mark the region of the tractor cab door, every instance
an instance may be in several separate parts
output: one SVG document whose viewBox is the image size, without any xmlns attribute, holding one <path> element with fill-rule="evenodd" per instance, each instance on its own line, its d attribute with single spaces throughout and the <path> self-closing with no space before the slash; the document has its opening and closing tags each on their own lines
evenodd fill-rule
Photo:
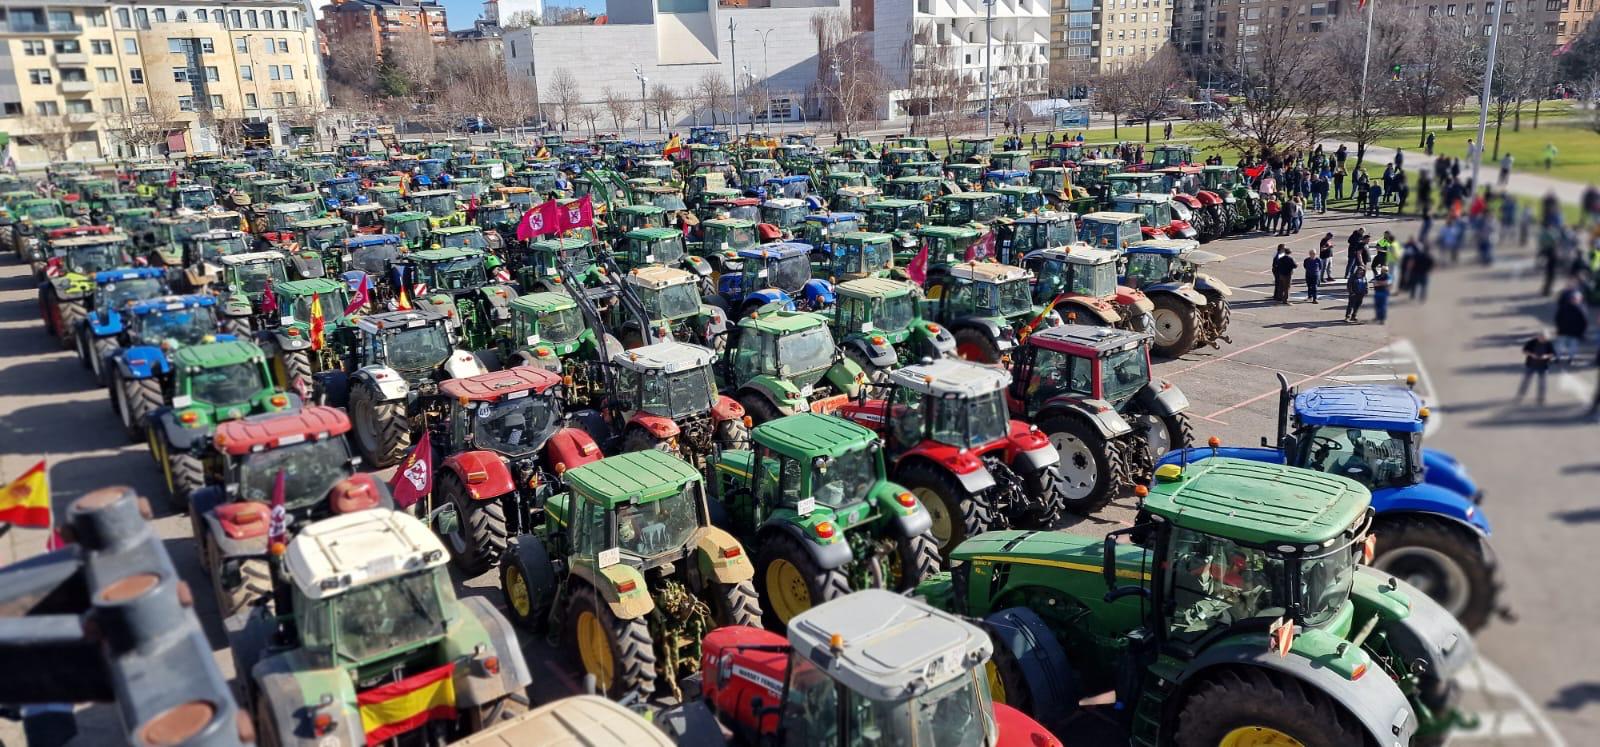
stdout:
<svg viewBox="0 0 1600 747">
<path fill-rule="evenodd" d="M 601 555 L 612 555 L 604 551 L 615 547 L 615 542 L 611 532 L 612 520 L 607 510 L 592 498 L 574 492 L 570 526 L 573 532 L 573 545 L 574 563 L 585 563 L 596 568 L 600 567 L 598 562 Z"/>
<path fill-rule="evenodd" d="M 1038 413 L 1048 402 L 1064 398 L 1075 400 L 1094 398 L 1094 360 L 1058 351 L 1039 348 L 1026 378 L 1018 377 L 1017 382 L 1024 385 L 1023 399 L 1028 413 Z"/>
<path fill-rule="evenodd" d="M 1254 629 L 1264 631 L 1286 612 L 1281 592 L 1273 580 L 1283 578 L 1286 572 L 1282 559 L 1255 548 L 1238 544 L 1229 539 L 1181 527 L 1172 527 L 1166 543 L 1165 562 L 1159 566 L 1167 569 L 1161 596 L 1165 598 L 1159 608 L 1166 618 L 1164 622 L 1166 639 L 1193 652 L 1200 650 L 1211 640 L 1231 633 Z"/>
<path fill-rule="evenodd" d="M 898 453 L 914 447 L 922 442 L 926 428 L 926 404 L 921 394 L 910 388 L 895 386 L 888 402 L 886 438 L 891 452 Z"/>
</svg>

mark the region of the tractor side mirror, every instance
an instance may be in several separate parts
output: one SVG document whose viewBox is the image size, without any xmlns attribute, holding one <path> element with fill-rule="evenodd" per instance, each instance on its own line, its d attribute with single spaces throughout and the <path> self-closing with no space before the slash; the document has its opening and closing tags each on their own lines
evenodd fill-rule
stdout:
<svg viewBox="0 0 1600 747">
<path fill-rule="evenodd" d="M 1117 586 L 1116 548 L 1118 537 L 1125 535 L 1132 536 L 1135 531 L 1148 531 L 1149 524 L 1142 524 L 1108 533 L 1103 542 L 1102 575 L 1108 590 L 1104 597 L 1106 604 L 1126 596 L 1137 595 L 1147 599 L 1151 596 L 1149 589 L 1143 585 Z"/>
<path fill-rule="evenodd" d="M 1260 440 L 1260 445 L 1263 447 L 1270 447 L 1269 439 L 1265 436 L 1262 436 Z"/>
</svg>

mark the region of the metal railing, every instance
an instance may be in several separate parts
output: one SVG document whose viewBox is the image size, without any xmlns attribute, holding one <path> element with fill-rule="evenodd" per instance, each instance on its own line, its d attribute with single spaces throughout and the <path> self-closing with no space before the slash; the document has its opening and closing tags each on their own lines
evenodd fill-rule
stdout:
<svg viewBox="0 0 1600 747">
<path fill-rule="evenodd" d="M 14 33 L 78 33 L 82 31 L 82 26 L 75 22 L 48 21 L 42 23 L 32 19 L 14 17 L 8 20 L 7 29 Z"/>
</svg>

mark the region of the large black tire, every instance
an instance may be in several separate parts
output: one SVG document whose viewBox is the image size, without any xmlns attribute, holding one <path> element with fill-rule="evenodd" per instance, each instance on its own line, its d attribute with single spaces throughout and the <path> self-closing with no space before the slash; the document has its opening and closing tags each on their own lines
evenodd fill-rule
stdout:
<svg viewBox="0 0 1600 747">
<path fill-rule="evenodd" d="M 945 557 L 964 540 L 990 529 L 995 520 L 985 496 L 969 494 L 950 473 L 925 462 L 917 461 L 896 472 L 895 480 L 907 488 L 934 517 L 934 527 L 930 531 L 941 555 Z"/>
<path fill-rule="evenodd" d="M 108 365 L 111 357 L 119 347 L 117 340 L 110 337 L 93 339 L 90 343 L 90 359 L 88 363 L 98 385 L 105 386 L 109 383 Z"/>
<path fill-rule="evenodd" d="M 996 342 L 980 330 L 972 328 L 963 328 L 954 332 L 956 357 L 982 363 L 990 364 L 999 363 L 1000 355 Z"/>
<path fill-rule="evenodd" d="M 383 469 L 398 463 L 411 441 L 410 425 L 403 402 L 383 402 L 369 385 L 355 385 L 350 393 L 349 408 L 357 448 L 370 469 Z"/>
<path fill-rule="evenodd" d="M 245 317 L 225 316 L 220 320 L 220 331 L 224 334 L 232 335 L 241 340 L 250 340 L 252 336 L 252 327 L 249 319 Z"/>
<path fill-rule="evenodd" d="M 86 324 L 74 331 L 74 347 L 76 356 L 81 366 L 89 369 L 91 365 L 92 347 L 89 338 L 89 334 Z"/>
<path fill-rule="evenodd" d="M 745 449 L 750 448 L 751 440 L 750 428 L 745 425 L 742 419 L 736 418 L 730 418 L 717 425 L 715 433 L 716 442 L 722 449 Z"/>
<path fill-rule="evenodd" d="M 1173 450 L 1189 447 L 1193 442 L 1192 426 L 1187 416 L 1180 412 L 1172 415 L 1160 416 L 1147 412 L 1129 412 L 1125 416 L 1134 429 L 1136 438 L 1148 456 L 1151 465 L 1163 455 Z M 1147 483 L 1151 475 L 1138 474 L 1133 476 L 1135 484 Z"/>
<path fill-rule="evenodd" d="M 718 626 L 737 625 L 756 627 L 760 626 L 762 621 L 762 612 L 757 594 L 751 580 L 728 584 L 717 584 L 714 591 L 711 605 L 714 613 L 714 621 Z"/>
<path fill-rule="evenodd" d="M 295 391 L 297 387 L 296 382 L 303 379 L 308 387 L 311 383 L 313 374 L 309 353 L 303 350 L 281 352 L 281 359 L 285 380 L 279 383 L 280 388 L 289 391 Z"/>
<path fill-rule="evenodd" d="M 1027 508 L 1029 525 L 1045 528 L 1053 528 L 1067 507 L 1055 485 L 1059 480 L 1059 464 L 1020 477 L 1030 502 Z"/>
<path fill-rule="evenodd" d="M 622 452 L 629 452 L 655 450 L 670 454 L 677 455 L 676 450 L 671 447 L 670 442 L 657 438 L 645 428 L 636 426 L 628 429 L 624 437 L 622 447 Z"/>
<path fill-rule="evenodd" d="M 941 571 L 942 560 L 937 543 L 929 531 L 898 539 L 894 545 L 900 570 L 900 577 L 893 591 L 910 591 L 923 581 Z"/>
<path fill-rule="evenodd" d="M 581 666 L 585 672 L 595 675 L 600 693 L 617 701 L 633 694 L 643 703 L 653 692 L 657 681 L 656 656 L 651 635 L 643 617 L 626 620 L 618 620 L 591 587 L 579 585 L 572 593 L 566 614 L 567 638 L 572 651 L 578 654 Z M 611 672 L 599 671 L 594 661 L 585 661 L 587 653 L 579 632 L 591 623 L 602 639 L 589 644 L 604 646 L 611 665 Z"/>
<path fill-rule="evenodd" d="M 1112 499 L 1127 470 L 1120 451 L 1105 441 L 1095 429 L 1078 418 L 1056 414 L 1039 425 L 1060 454 L 1061 461 L 1055 487 L 1065 509 L 1084 514 L 1091 513 L 1099 509 Z"/>
<path fill-rule="evenodd" d="M 840 569 L 824 570 L 815 563 L 809 551 L 789 536 L 780 531 L 759 544 L 756 559 L 756 585 L 760 592 L 766 625 L 773 630 L 784 630 L 789 620 L 806 609 L 843 596 L 851 591 L 848 577 Z"/>
<path fill-rule="evenodd" d="M 751 417 L 753 425 L 758 425 L 782 417 L 782 412 L 765 396 L 761 392 L 753 390 L 747 390 L 739 393 L 736 398 L 744 408 L 749 417 Z"/>
<path fill-rule="evenodd" d="M 208 535 L 200 539 L 203 563 L 210 578 L 216 603 L 220 617 L 225 620 L 258 599 L 270 593 L 272 588 L 269 566 L 264 559 L 255 558 L 240 561 L 240 584 L 232 587 L 224 585 L 221 570 L 223 561 L 217 543 Z"/>
<path fill-rule="evenodd" d="M 1475 632 L 1482 628 L 1496 609 L 1500 585 L 1496 565 L 1480 539 L 1468 530 L 1443 519 L 1419 515 L 1388 517 L 1380 514 L 1373 528 L 1378 541 L 1372 566 L 1404 580 L 1426 593 L 1453 615 L 1470 631 Z"/>
<path fill-rule="evenodd" d="M 544 542 L 534 535 L 522 535 L 502 559 L 500 566 L 501 589 L 507 600 L 506 608 L 514 623 L 534 633 L 543 633 L 549 621 L 549 615 L 557 590 L 552 561 Z"/>
<path fill-rule="evenodd" d="M 124 431 L 130 441 L 138 441 L 144 435 L 146 415 L 162 406 L 162 394 L 159 382 L 151 378 L 131 379 L 123 377 L 120 373 L 113 374 L 113 381 L 111 387 L 114 400 L 114 408 L 120 417 Z"/>
<path fill-rule="evenodd" d="M 86 315 L 83 304 L 79 301 L 67 300 L 58 301 L 61 324 L 57 331 L 59 343 L 63 349 L 70 349 L 74 348 L 76 331 Z"/>
<path fill-rule="evenodd" d="M 475 499 L 452 471 L 439 475 L 437 489 L 442 499 L 438 505 L 451 505 L 457 516 L 456 529 L 444 538 L 452 553 L 452 560 L 466 577 L 475 577 L 490 569 L 505 553 L 509 540 L 506 518 L 502 499 L 497 497 L 485 500 Z"/>
<path fill-rule="evenodd" d="M 1158 293 L 1151 297 L 1155 308 L 1152 314 L 1154 322 L 1152 352 L 1156 355 L 1169 358 L 1176 358 L 1195 349 L 1198 334 L 1199 320 L 1196 307 L 1180 298 L 1168 293 Z"/>
<path fill-rule="evenodd" d="M 204 464 L 199 458 L 187 452 L 166 451 L 168 469 L 167 473 L 169 493 L 174 511 L 183 512 L 188 511 L 188 497 L 194 491 L 204 486 L 205 482 Z"/>
<path fill-rule="evenodd" d="M 1274 731 L 1291 738 L 1308 747 L 1342 747 L 1365 744 L 1366 738 L 1356 721 L 1328 696 L 1290 677 L 1271 674 L 1258 667 L 1223 668 L 1216 675 L 1197 685 L 1180 709 L 1174 735 L 1176 747 L 1217 747 L 1231 735 L 1236 739 L 1242 734 L 1267 735 Z"/>
</svg>

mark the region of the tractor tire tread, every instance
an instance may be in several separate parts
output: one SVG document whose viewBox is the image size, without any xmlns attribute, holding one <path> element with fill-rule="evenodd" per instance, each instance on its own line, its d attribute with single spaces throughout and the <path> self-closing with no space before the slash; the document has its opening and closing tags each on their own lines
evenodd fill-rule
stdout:
<svg viewBox="0 0 1600 747">
<path fill-rule="evenodd" d="M 1196 747 L 1216 745 L 1235 729 L 1248 726 L 1261 726 L 1275 729 L 1309 747 L 1334 747 L 1365 743 L 1365 736 L 1354 718 L 1321 691 L 1307 690 L 1297 678 L 1275 676 L 1262 669 L 1250 667 L 1229 667 L 1195 685 L 1180 708 L 1173 734 L 1175 747 Z"/>
<path fill-rule="evenodd" d="M 1379 539 L 1373 564 L 1380 567 L 1386 550 L 1398 546 L 1416 545 L 1426 547 L 1452 558 L 1466 576 L 1470 587 L 1464 609 L 1449 610 L 1468 631 L 1475 633 L 1485 625 L 1498 608 L 1498 597 L 1503 584 L 1499 566 L 1484 548 L 1482 540 L 1450 522 L 1415 516 L 1388 518 L 1379 513 L 1373 529 Z"/>
</svg>

